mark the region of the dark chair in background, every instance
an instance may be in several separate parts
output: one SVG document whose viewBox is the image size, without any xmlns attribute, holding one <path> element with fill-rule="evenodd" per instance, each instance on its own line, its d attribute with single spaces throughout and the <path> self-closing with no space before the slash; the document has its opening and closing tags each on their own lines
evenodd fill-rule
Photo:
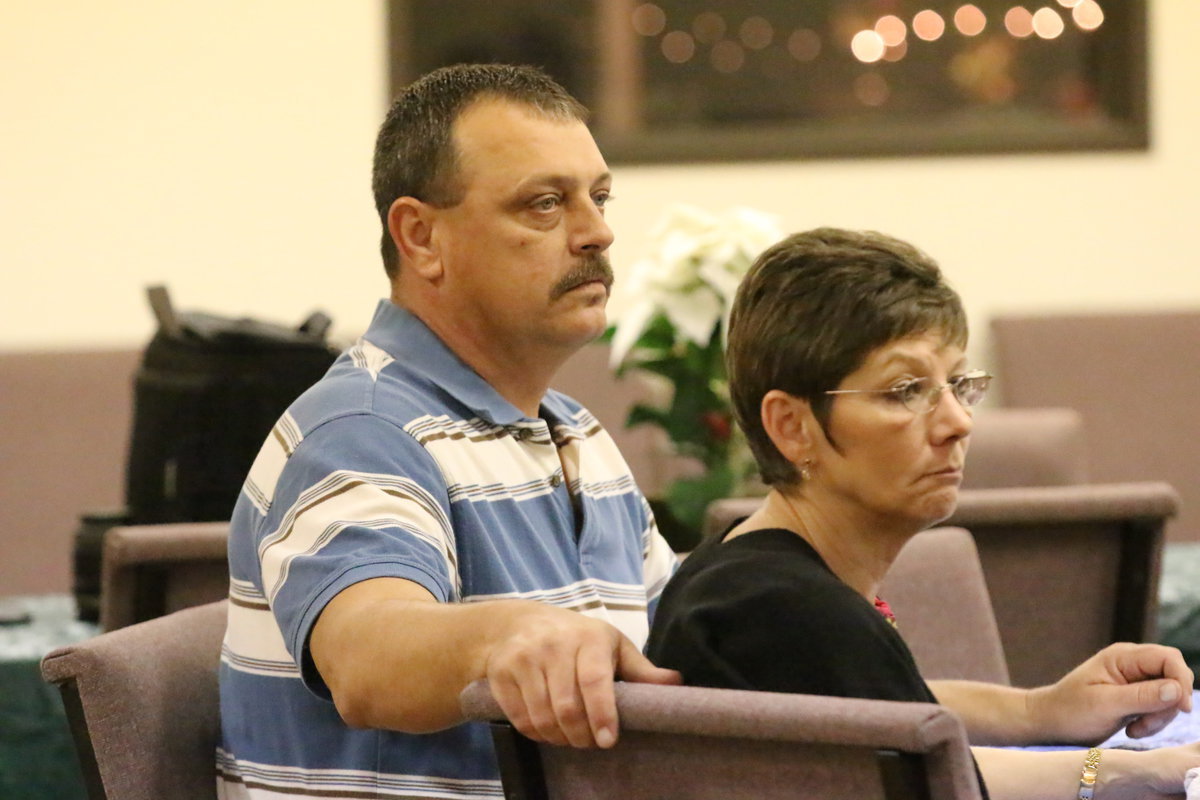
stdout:
<svg viewBox="0 0 1200 800">
<path fill-rule="evenodd" d="M 1054 486 L 1080 484 L 1090 481 L 1083 420 L 1079 412 L 1069 408 L 1051 407 L 1023 408 L 987 408 L 976 409 L 963 488 L 996 488 L 1020 486 Z"/>
<path fill-rule="evenodd" d="M 509 726 L 484 683 L 475 683 L 462 693 L 462 706 L 468 718 L 491 722 L 507 798 L 529 800 L 646 800 L 670 797 L 709 800 L 819 797 L 828 800 L 869 800 L 873 798 L 945 800 L 979 798 L 979 788 L 962 723 L 952 712 L 938 705 L 673 686 L 621 683 L 616 686 L 621 729 L 618 743 L 608 751 L 534 744 Z"/>
<path fill-rule="evenodd" d="M 1167 483 L 1144 483 L 961 490 L 957 511 L 942 524 L 966 528 L 974 536 L 1013 685 L 1032 686 L 1050 683 L 1102 647 L 1115 641 L 1155 641 L 1157 596 L 1166 521 L 1177 512 L 1179 497 Z M 729 498 L 709 505 L 705 535 L 713 535 L 753 511 L 759 501 L 754 498 Z"/>
<path fill-rule="evenodd" d="M 896 614 L 901 633 L 912 652 L 925 679 L 959 679 L 1009 684 L 1008 667 L 989 593 L 974 539 L 969 532 L 961 528 L 939 528 L 920 533 L 906 544 L 891 567 L 879 591 Z"/>
<path fill-rule="evenodd" d="M 1022 408 L 1049 405 L 1075 408 L 1084 419 L 1086 456 L 1092 481 L 1110 483 L 1130 481 L 1167 481 L 1179 491 L 1182 501 L 1180 516 L 1170 527 L 1171 541 L 1200 541 L 1200 418 L 1195 409 L 1195 400 L 1200 394 L 1200 310 L 1072 314 L 1009 315 L 993 318 L 991 328 L 997 394 L 1005 406 Z"/>
<path fill-rule="evenodd" d="M 51 652 L 41 663 L 44 678 L 60 687 L 90 800 L 216 800 L 215 754 L 219 732 L 218 664 L 226 623 L 226 600 L 189 609 L 115 631 Z"/>
<path fill-rule="evenodd" d="M 229 522 L 203 522 L 113 527 L 104 533 L 100 601 L 100 622 L 103 630 L 113 630 L 189 607 L 227 598 L 229 584 L 227 550 Z"/>
<path fill-rule="evenodd" d="M 1107 644 L 1118 641 L 1157 642 L 1158 590 L 1167 524 L 1179 510 L 1179 496 L 1170 485 L 1158 482 L 962 490 L 957 511 L 943 524 L 963 526 L 972 532 L 979 552 L 1014 686 L 1033 686 L 1049 683 Z"/>
</svg>

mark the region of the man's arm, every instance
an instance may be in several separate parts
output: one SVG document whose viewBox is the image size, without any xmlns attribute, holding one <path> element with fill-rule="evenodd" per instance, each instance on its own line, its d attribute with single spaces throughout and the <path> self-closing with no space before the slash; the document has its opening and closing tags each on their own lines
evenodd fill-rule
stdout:
<svg viewBox="0 0 1200 800">
<path fill-rule="evenodd" d="M 410 732 L 431 732 L 462 721 L 457 696 L 470 681 L 485 677 L 502 708 L 518 730 L 530 737 L 558 744 L 610 747 L 617 739 L 617 716 L 613 691 L 614 675 L 627 680 L 654 683 L 679 683 L 677 672 L 654 667 L 625 636 L 607 623 L 545 604 L 519 600 L 458 604 L 439 603 L 420 585 L 403 579 L 379 578 L 356 583 L 335 595 L 318 617 L 310 638 L 310 652 L 344 720 L 352 726 L 386 728 Z"/>
<path fill-rule="evenodd" d="M 962 719 L 974 744 L 1017 745 L 1053 742 L 1057 743 L 1096 744 L 1125 726 L 1130 737 L 1145 737 L 1160 731 L 1180 710 L 1191 711 L 1193 675 L 1177 649 L 1158 645 L 1119 643 L 1104 648 L 1054 684 L 1036 689 L 1022 689 L 965 681 L 929 681 L 929 685 L 940 702 L 955 711 Z"/>
</svg>

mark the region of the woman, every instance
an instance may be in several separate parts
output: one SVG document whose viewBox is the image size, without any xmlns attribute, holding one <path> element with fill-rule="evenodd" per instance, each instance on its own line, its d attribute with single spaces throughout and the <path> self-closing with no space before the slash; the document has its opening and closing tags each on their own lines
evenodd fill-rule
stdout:
<svg viewBox="0 0 1200 800">
<path fill-rule="evenodd" d="M 1155 645 L 1118 644 L 1105 649 L 1051 686 L 1030 690 L 959 681 L 925 682 L 876 591 L 889 567 L 909 537 L 950 515 L 956 504 L 972 425 L 971 408 L 985 396 L 991 377 L 966 363 L 967 325 L 960 300 L 932 260 L 911 246 L 881 234 L 822 229 L 789 237 L 760 256 L 739 288 L 730 320 L 727 359 L 735 411 L 770 492 L 756 512 L 718 538 L 704 543 L 684 562 L 662 596 L 647 649 L 655 664 L 680 670 L 687 684 L 946 704 L 962 716 L 973 744 L 1099 743 L 1125 724 L 1131 737 L 1151 734 L 1191 704 L 1192 674 L 1176 650 Z M 1200 746 L 1141 751 L 1036 752 L 974 747 L 979 771 L 992 798 L 1116 798 L 1181 794 L 1185 771 L 1200 764 Z"/>
</svg>

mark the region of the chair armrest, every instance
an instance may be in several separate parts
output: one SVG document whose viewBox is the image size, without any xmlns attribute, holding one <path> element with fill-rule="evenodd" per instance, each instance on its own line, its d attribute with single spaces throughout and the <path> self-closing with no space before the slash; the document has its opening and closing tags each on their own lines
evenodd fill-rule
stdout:
<svg viewBox="0 0 1200 800">
<path fill-rule="evenodd" d="M 105 533 L 102 554 L 100 605 L 100 621 L 103 630 L 113 630 L 193 603 L 219 599 L 214 582 L 226 570 L 229 523 L 222 521 L 124 526 L 113 527 Z M 178 577 L 170 587 L 162 576 L 172 573 Z"/>
</svg>

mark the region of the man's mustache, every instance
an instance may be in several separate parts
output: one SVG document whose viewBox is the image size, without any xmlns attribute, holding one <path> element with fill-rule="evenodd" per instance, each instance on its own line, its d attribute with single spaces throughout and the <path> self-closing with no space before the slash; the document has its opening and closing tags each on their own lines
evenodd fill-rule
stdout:
<svg viewBox="0 0 1200 800">
<path fill-rule="evenodd" d="M 591 253 L 584 256 L 553 288 L 550 294 L 551 300 L 556 300 L 580 285 L 593 281 L 602 281 L 606 288 L 610 288 L 614 280 L 613 272 L 607 255 L 603 253 Z"/>
</svg>

